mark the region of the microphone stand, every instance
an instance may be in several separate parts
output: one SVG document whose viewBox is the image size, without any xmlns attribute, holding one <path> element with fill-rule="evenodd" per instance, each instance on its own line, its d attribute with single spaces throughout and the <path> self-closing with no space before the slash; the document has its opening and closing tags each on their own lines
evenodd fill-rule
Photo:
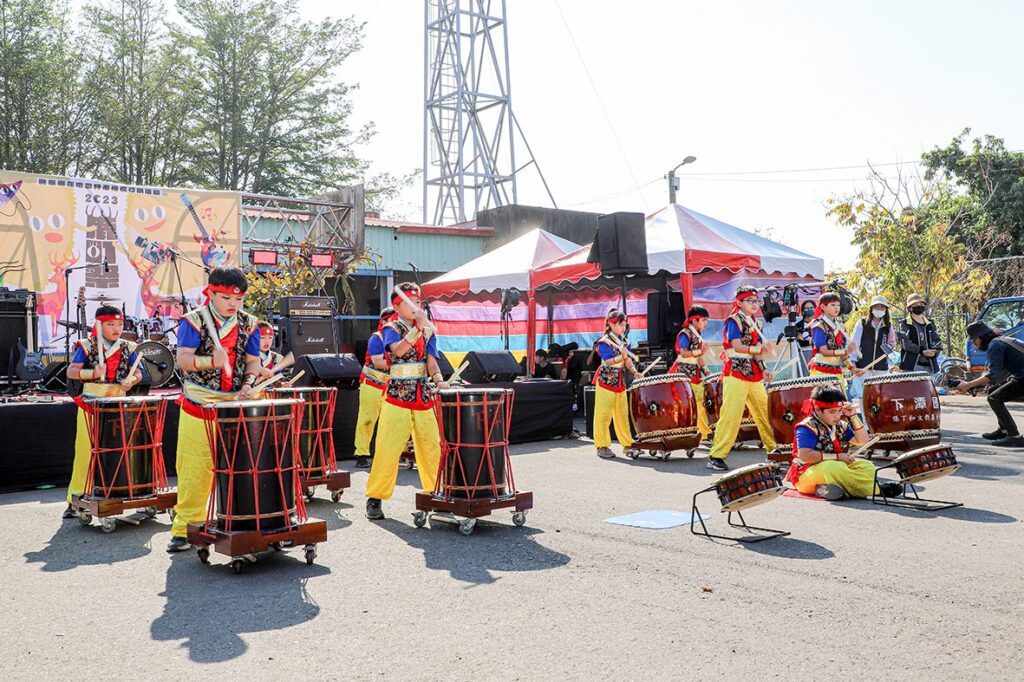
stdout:
<svg viewBox="0 0 1024 682">
<path fill-rule="evenodd" d="M 105 260 L 103 263 L 89 264 L 84 264 L 80 266 L 67 268 L 64 273 L 66 299 L 65 304 L 65 317 L 64 322 L 70 324 L 70 280 L 71 272 L 75 271 L 101 267 L 110 268 Z M 65 340 L 65 359 L 69 364 L 71 359 L 70 351 L 71 335 L 72 329 L 68 325 Z M 76 314 L 76 322 L 80 319 Z M 79 332 L 79 338 L 81 338 L 81 332 Z"/>
</svg>

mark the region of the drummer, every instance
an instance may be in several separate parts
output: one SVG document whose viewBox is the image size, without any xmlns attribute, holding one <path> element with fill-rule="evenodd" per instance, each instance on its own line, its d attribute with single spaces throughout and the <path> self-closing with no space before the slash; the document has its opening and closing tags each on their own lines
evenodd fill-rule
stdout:
<svg viewBox="0 0 1024 682">
<path fill-rule="evenodd" d="M 188 550 L 187 524 L 205 522 L 213 476 L 213 457 L 208 440 L 205 420 L 213 417 L 202 409 L 204 405 L 249 398 L 262 368 L 260 331 L 257 318 L 243 311 L 242 307 L 248 283 L 243 272 L 237 268 L 219 267 L 211 271 L 205 292 L 208 298 L 206 304 L 182 317 L 178 329 L 177 365 L 182 372 L 182 395 L 179 399 L 180 410 L 176 469 L 177 477 L 177 501 L 171 539 L 167 546 L 168 553 Z M 216 329 L 220 345 L 214 343 L 211 325 Z"/>
<path fill-rule="evenodd" d="M 708 416 L 704 401 L 703 377 L 707 372 L 704 356 L 705 347 L 701 332 L 708 326 L 709 312 L 704 306 L 692 305 L 689 310 L 681 330 L 677 335 L 675 345 L 677 356 L 675 361 L 669 369 L 669 373 L 679 373 L 689 378 L 696 399 L 698 431 L 702 440 L 708 439 L 711 434 Z"/>
<path fill-rule="evenodd" d="M 360 377 L 359 404 L 355 436 L 355 450 L 356 466 L 360 468 L 370 468 L 370 445 L 380 412 L 383 394 L 388 378 L 388 366 L 383 339 L 383 327 L 397 315 L 393 307 L 388 307 L 380 312 L 378 328 L 368 339 L 364 363 Z"/>
<path fill-rule="evenodd" d="M 761 358 L 770 342 L 763 339 L 759 323 L 752 317 L 760 310 L 756 288 L 741 285 L 737 290 L 731 315 L 726 320 L 723 343 L 726 355 L 722 372 L 722 384 L 723 400 L 707 467 L 719 471 L 727 471 L 726 459 L 738 436 L 745 406 L 753 417 L 766 452 L 774 450 L 776 445 L 769 418 L 767 393 L 764 382 L 772 380 L 772 373 L 766 370 Z"/>
<path fill-rule="evenodd" d="M 610 449 L 611 441 L 610 429 L 613 422 L 617 439 L 628 455 L 632 452 L 633 440 L 631 435 L 625 379 L 625 371 L 636 374 L 629 342 L 625 337 L 627 317 L 613 307 L 607 312 L 605 332 L 596 345 L 602 363 L 595 374 L 594 439 L 597 455 L 602 458 L 615 458 L 615 453 Z"/>
<path fill-rule="evenodd" d="M 396 293 L 391 302 L 398 315 L 382 329 L 383 343 L 390 368 L 378 422 L 375 453 L 366 489 L 366 517 L 372 520 L 384 519 L 381 502 L 392 496 L 397 478 L 399 460 L 411 434 L 422 488 L 426 493 L 434 489 L 440 458 L 440 436 L 433 398 L 434 389 L 428 379 L 438 388 L 447 388 L 448 384 L 443 381 L 438 362 L 437 338 L 426 314 L 420 306 L 422 295 L 418 285 L 407 282 L 397 285 L 410 303 Z"/>
<path fill-rule="evenodd" d="M 794 433 L 794 458 L 786 477 L 800 493 L 835 501 L 847 496 L 865 498 L 875 492 L 875 466 L 870 461 L 854 458 L 849 451 L 849 443 L 864 444 L 868 439 L 866 428 L 856 411 L 855 405 L 847 401 L 844 393 L 833 386 L 816 386 L 804 407 L 806 418 L 797 424 Z M 881 492 L 887 497 L 897 497 L 903 493 L 903 485 L 897 482 L 881 482 Z"/>
<path fill-rule="evenodd" d="M 96 310 L 96 322 L 91 335 L 78 341 L 75 352 L 67 371 L 68 379 L 84 382 L 82 395 L 76 397 L 75 402 L 79 406 L 76 425 L 75 452 L 71 479 L 67 494 L 67 507 L 63 514 L 63 518 L 75 517 L 76 512 L 71 505 L 72 495 L 81 495 L 85 491 L 91 454 L 91 443 L 85 414 L 90 409 L 83 398 L 116 397 L 122 396 L 143 378 L 139 368 L 129 375 L 129 371 L 137 360 L 136 344 L 121 338 L 124 326 L 124 316 L 121 310 L 113 306 L 103 305 Z M 98 343 L 96 339 L 101 337 L 102 341 Z"/>
<path fill-rule="evenodd" d="M 820 297 L 811 326 L 812 348 L 812 357 L 809 366 L 811 376 L 835 376 L 845 395 L 847 391 L 847 384 L 844 369 L 850 371 L 857 377 L 864 375 L 864 370 L 856 367 L 848 357 L 857 350 L 856 343 L 848 342 L 841 324 L 838 320 L 841 308 L 841 299 L 839 293 L 827 292 Z"/>
<path fill-rule="evenodd" d="M 286 357 L 281 354 L 271 350 L 275 333 L 273 326 L 268 321 L 260 321 L 257 326 L 260 334 L 260 356 L 261 364 L 260 379 L 266 379 L 271 378 L 286 360 Z M 289 351 L 288 357 L 293 357 Z"/>
</svg>

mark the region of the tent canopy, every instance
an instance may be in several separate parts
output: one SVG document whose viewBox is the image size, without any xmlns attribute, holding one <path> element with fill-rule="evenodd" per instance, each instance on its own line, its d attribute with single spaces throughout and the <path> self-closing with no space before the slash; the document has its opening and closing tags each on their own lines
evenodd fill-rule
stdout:
<svg viewBox="0 0 1024 682">
<path fill-rule="evenodd" d="M 743 270 L 785 274 L 821 279 L 824 275 L 823 260 L 676 204 L 668 206 L 645 218 L 645 232 L 649 275 L 665 272 L 669 274 L 698 273 L 706 270 L 738 272 Z M 599 264 L 585 262 L 591 247 L 587 246 L 537 269 L 530 280 L 534 289 L 546 284 L 573 283 L 600 277 L 601 272 Z"/>
<path fill-rule="evenodd" d="M 491 292 L 500 289 L 516 288 L 526 292 L 530 286 L 530 273 L 537 268 L 578 248 L 577 244 L 537 228 L 508 243 L 424 284 L 424 296 L 434 297 Z"/>
</svg>

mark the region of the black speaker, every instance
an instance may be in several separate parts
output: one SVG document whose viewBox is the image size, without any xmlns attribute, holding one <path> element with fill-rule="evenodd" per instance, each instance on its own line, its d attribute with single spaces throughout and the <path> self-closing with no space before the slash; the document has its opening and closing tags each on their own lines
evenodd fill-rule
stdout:
<svg viewBox="0 0 1024 682">
<path fill-rule="evenodd" d="M 647 303 L 647 344 L 652 345 L 673 344 L 685 318 L 684 302 L 682 294 L 678 292 L 656 292 L 648 294 Z"/>
<path fill-rule="evenodd" d="M 469 364 L 460 377 L 468 383 L 512 382 L 516 377 L 523 375 L 523 369 L 515 360 L 514 356 L 509 351 L 474 351 L 467 354 L 465 360 Z"/>
<path fill-rule="evenodd" d="M 0 377 L 14 376 L 14 368 L 19 355 L 17 344 L 20 339 L 30 352 L 36 350 L 28 346 L 28 329 L 26 323 L 26 302 L 30 292 L 23 290 L 0 289 Z M 39 340 L 38 327 L 38 318 L 34 310 L 31 313 L 30 323 L 33 329 L 33 337 L 38 345 Z"/>
<path fill-rule="evenodd" d="M 324 354 L 304 355 L 297 358 L 293 371 L 293 376 L 303 371 L 303 376 L 298 380 L 297 385 L 306 387 L 311 386 L 331 386 L 339 388 L 358 388 L 362 365 L 354 354 L 337 354 L 329 353 Z"/>
<path fill-rule="evenodd" d="M 454 368 L 443 352 L 440 352 L 437 359 L 440 371 L 442 375 L 443 379 L 447 380 L 454 372 Z"/>
<path fill-rule="evenodd" d="M 329 319 L 301 318 L 281 318 L 279 322 L 279 331 L 282 337 L 280 353 L 285 354 L 291 352 L 297 357 L 302 355 L 331 354 L 336 350 L 333 321 Z"/>
<path fill-rule="evenodd" d="M 597 230 L 587 262 L 600 263 L 603 275 L 647 273 L 648 268 L 646 246 L 645 219 L 643 213 L 629 213 L 622 212 L 599 216 Z"/>
</svg>

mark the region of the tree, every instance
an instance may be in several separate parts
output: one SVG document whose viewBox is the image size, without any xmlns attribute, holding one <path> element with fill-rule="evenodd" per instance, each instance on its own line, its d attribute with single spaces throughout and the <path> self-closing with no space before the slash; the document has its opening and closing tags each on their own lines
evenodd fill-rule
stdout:
<svg viewBox="0 0 1024 682">
<path fill-rule="evenodd" d="M 70 34 L 67 0 L 3 0 L 0 4 L 0 155 L 0 167 L 30 172 L 78 175 L 88 149 L 88 139 L 90 102 L 79 93 L 81 57 L 75 49 L 76 42 Z"/>
<path fill-rule="evenodd" d="M 338 82 L 334 70 L 361 46 L 363 27 L 351 18 L 310 23 L 299 18 L 296 0 L 178 0 L 178 9 L 188 24 L 173 33 L 189 52 L 199 106 L 202 153 L 197 159 L 198 181 L 205 186 L 258 193 L 304 196 L 349 184 L 366 169 L 352 148 L 367 138 L 371 129 L 354 132 L 349 126 L 351 86 Z"/>
<path fill-rule="evenodd" d="M 962 242 L 967 243 L 979 237 L 993 246 L 992 257 L 1024 254 L 1024 152 L 1007 151 L 1003 139 L 988 135 L 973 139 L 969 153 L 964 147 L 971 130 L 966 127 L 947 147 L 938 147 L 922 155 L 927 180 L 940 179 L 948 180 L 973 202 L 972 210 L 957 228 L 955 235 Z"/>
</svg>

